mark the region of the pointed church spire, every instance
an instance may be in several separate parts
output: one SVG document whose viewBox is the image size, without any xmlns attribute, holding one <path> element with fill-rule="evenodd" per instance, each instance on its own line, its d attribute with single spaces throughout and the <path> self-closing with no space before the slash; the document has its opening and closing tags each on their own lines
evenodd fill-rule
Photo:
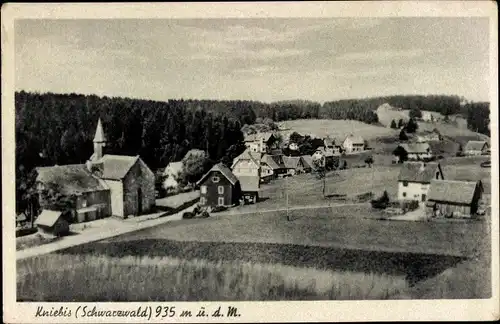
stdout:
<svg viewBox="0 0 500 324">
<path fill-rule="evenodd" d="M 105 134 L 104 133 L 101 121 L 101 119 L 99 118 L 96 130 L 95 136 L 93 142 L 96 143 L 102 143 L 106 142 Z"/>
<path fill-rule="evenodd" d="M 91 158 L 90 160 L 94 162 L 99 160 L 102 158 L 103 154 L 103 149 L 106 145 L 106 140 L 102 125 L 100 118 L 99 117 L 98 124 L 96 130 L 95 136 L 93 141 L 94 145 L 94 153 Z"/>
</svg>

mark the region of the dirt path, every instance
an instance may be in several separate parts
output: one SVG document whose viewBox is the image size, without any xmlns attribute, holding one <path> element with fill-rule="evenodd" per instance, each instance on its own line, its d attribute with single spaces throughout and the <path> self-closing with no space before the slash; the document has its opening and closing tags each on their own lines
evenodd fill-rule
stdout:
<svg viewBox="0 0 500 324">
<path fill-rule="evenodd" d="M 52 252 L 87 243 L 101 240 L 144 229 L 160 225 L 169 222 L 182 219 L 182 214 L 186 211 L 190 211 L 195 207 L 191 206 L 175 214 L 169 216 L 146 220 L 139 220 L 135 221 L 131 220 L 127 220 L 119 222 L 119 227 L 115 222 L 115 226 L 106 229 L 98 228 L 82 232 L 82 233 L 72 236 L 67 236 L 55 242 L 42 245 L 22 250 L 16 251 L 16 259 L 20 260 L 40 255 L 47 254 Z"/>
</svg>

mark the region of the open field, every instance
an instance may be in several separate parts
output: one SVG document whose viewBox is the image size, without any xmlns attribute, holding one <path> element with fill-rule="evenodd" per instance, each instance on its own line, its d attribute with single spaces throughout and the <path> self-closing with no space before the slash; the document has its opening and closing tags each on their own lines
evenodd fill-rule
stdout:
<svg viewBox="0 0 500 324">
<path fill-rule="evenodd" d="M 354 133 L 368 140 L 376 137 L 394 135 L 396 131 L 385 127 L 377 126 L 364 123 L 359 121 L 349 120 L 309 119 L 298 119 L 279 123 L 280 128 L 289 129 L 281 133 L 286 137 L 295 131 L 303 135 L 314 135 L 317 137 L 333 136 L 342 138 L 352 133 Z"/>
<path fill-rule="evenodd" d="M 202 259 L 194 259 L 188 260 L 164 256 L 158 257 L 136 256 L 111 257 L 103 255 L 72 255 L 65 254 L 38 257 L 25 262 L 22 272 L 18 275 L 17 288 L 19 301 L 95 302 L 100 301 L 184 301 L 279 300 L 386 299 L 401 293 L 409 286 L 403 276 L 395 276 L 335 271 L 271 264 L 264 264 L 235 261 L 209 261 Z"/>
<path fill-rule="evenodd" d="M 474 140 L 489 140 L 489 137 L 485 135 L 471 131 L 471 130 L 460 128 L 452 124 L 442 123 L 418 122 L 419 127 L 417 131 L 431 131 L 436 128 L 443 136 L 451 138 L 458 143 L 465 145 L 467 141 Z"/>
<path fill-rule="evenodd" d="M 372 191 L 376 196 L 383 194 L 384 189 L 388 191 L 390 197 L 395 200 L 397 196 L 397 180 L 400 170 L 400 165 L 385 164 L 387 165 L 375 165 L 371 168 L 357 168 L 334 171 L 329 173 L 326 180 L 326 194 L 339 194 L 354 195 Z M 264 200 L 251 207 L 244 206 L 250 210 L 264 210 L 269 208 L 286 207 L 286 188 L 288 180 L 288 196 L 289 206 L 297 206 L 327 204 L 330 200 L 322 195 L 323 181 L 317 178 L 312 174 L 303 174 L 286 179 L 278 179 L 269 184 L 262 186 L 260 195 Z M 459 158 L 447 158 L 440 161 L 445 178 L 451 180 L 482 180 L 485 188 L 485 193 L 491 193 L 491 169 L 481 167 L 480 163 L 490 158 L 488 157 L 461 157 Z M 375 156 L 375 162 L 380 161 L 380 157 Z"/>
<path fill-rule="evenodd" d="M 398 123 L 399 119 L 403 119 L 404 121 L 408 121 L 409 119 L 409 110 L 397 110 L 397 108 L 393 107 L 388 104 L 384 104 L 384 105 L 379 106 L 376 112 L 380 123 L 386 127 L 390 127 L 392 120 L 395 120 L 396 123 Z"/>
</svg>

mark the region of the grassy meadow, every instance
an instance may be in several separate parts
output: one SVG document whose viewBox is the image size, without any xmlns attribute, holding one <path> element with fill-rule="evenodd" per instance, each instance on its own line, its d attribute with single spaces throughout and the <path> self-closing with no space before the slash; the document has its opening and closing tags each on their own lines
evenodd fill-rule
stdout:
<svg viewBox="0 0 500 324">
<path fill-rule="evenodd" d="M 281 300 L 313 300 L 386 299 L 402 292 L 409 287 L 404 277 L 383 275 L 332 271 L 272 264 L 263 264 L 234 261 L 226 261 L 212 262 L 201 259 L 189 260 L 169 257 L 127 256 L 118 258 L 106 256 L 76 255 L 60 255 L 57 254 L 33 258 L 27 262 L 18 276 L 17 287 L 19 301 L 73 301 L 86 302 L 109 301 L 180 301 Z"/>
<path fill-rule="evenodd" d="M 359 121 L 351 120 L 339 120 L 317 119 L 297 119 L 278 123 L 281 129 L 287 129 L 281 132 L 286 137 L 293 132 L 297 132 L 303 135 L 313 135 L 321 138 L 329 136 L 344 138 L 350 133 L 354 133 L 362 137 L 367 140 L 378 137 L 399 134 L 394 130 L 380 126 L 367 124 Z"/>
</svg>

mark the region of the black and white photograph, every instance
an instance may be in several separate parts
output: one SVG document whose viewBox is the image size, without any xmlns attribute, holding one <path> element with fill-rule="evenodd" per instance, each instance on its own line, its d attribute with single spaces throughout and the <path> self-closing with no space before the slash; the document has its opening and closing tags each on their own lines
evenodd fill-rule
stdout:
<svg viewBox="0 0 500 324">
<path fill-rule="evenodd" d="M 31 321 L 88 322 L 111 321 L 102 303 L 133 303 L 140 306 L 113 312 L 114 320 L 125 321 L 127 316 L 143 316 L 142 321 L 242 321 L 257 315 L 244 308 L 254 302 L 359 302 L 353 309 L 362 314 L 366 300 L 386 302 L 385 312 L 397 301 L 438 303 L 444 301 L 490 302 L 476 309 L 478 318 L 498 319 L 498 266 L 498 172 L 498 131 L 497 34 L 494 2 L 471 2 L 462 15 L 404 15 L 393 9 L 391 15 L 341 15 L 330 9 L 330 15 L 309 16 L 260 14 L 216 15 L 168 16 L 178 8 L 152 9 L 152 16 L 119 15 L 119 3 L 114 16 L 68 15 L 63 5 L 50 4 L 44 15 L 30 14 L 12 19 L 8 32 L 2 23 L 2 62 L 9 54 L 11 76 L 2 75 L 3 104 L 2 111 L 3 237 L 10 247 L 3 260 L 4 272 L 11 271 L 12 305 L 34 305 L 25 315 Z M 22 313 L 11 314 L 10 323 L 23 323 Z M 15 12 L 3 6 L 2 15 Z M 414 313 L 412 319 L 417 320 L 426 315 Z M 199 4 L 186 4 L 183 12 Z M 357 11 L 362 6 L 347 2 Z"/>
</svg>

